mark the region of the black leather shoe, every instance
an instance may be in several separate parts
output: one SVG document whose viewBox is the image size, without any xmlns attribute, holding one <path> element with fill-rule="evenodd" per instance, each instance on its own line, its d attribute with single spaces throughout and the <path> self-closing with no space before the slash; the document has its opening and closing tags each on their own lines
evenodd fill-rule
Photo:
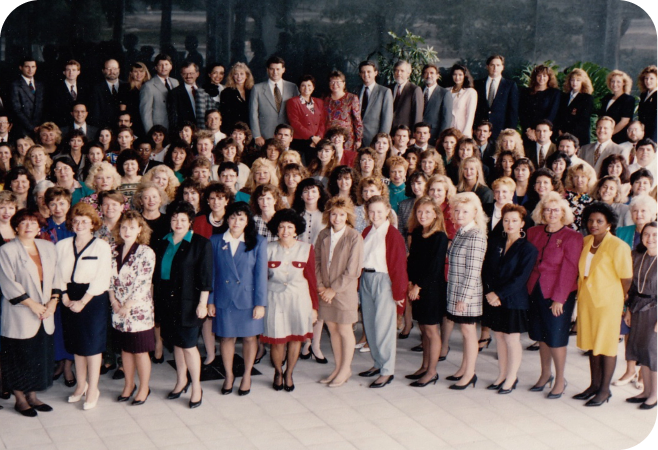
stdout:
<svg viewBox="0 0 658 450">
<path fill-rule="evenodd" d="M 549 399 L 557 399 L 561 398 L 566 389 L 568 385 L 568 384 L 565 378 L 564 385 L 563 391 L 557 394 L 552 392 L 553 391 L 549 392 L 549 393 L 546 398 Z"/>
<path fill-rule="evenodd" d="M 658 403 L 658 402 L 656 402 L 652 404 L 642 403 L 639 407 L 639 409 L 644 410 L 650 410 L 656 407 Z"/>
<path fill-rule="evenodd" d="M 414 327 L 413 322 L 412 325 L 410 328 L 408 333 L 403 333 L 401 332 L 398 334 L 398 338 L 401 339 L 407 339 L 409 336 L 411 331 Z"/>
<path fill-rule="evenodd" d="M 201 406 L 202 403 L 203 391 L 201 391 L 201 397 L 199 401 L 197 402 L 192 402 L 190 399 L 189 403 L 189 407 L 190 409 L 194 409 L 200 406 Z"/>
<path fill-rule="evenodd" d="M 245 390 L 239 389 L 238 390 L 238 395 L 241 396 L 245 396 L 249 394 L 250 393 L 250 389 Z"/>
<path fill-rule="evenodd" d="M 465 390 L 468 386 L 472 384 L 474 389 L 477 381 L 477 375 L 473 375 L 471 379 L 467 384 L 462 386 L 455 384 L 449 386 L 449 389 L 456 390 Z"/>
<path fill-rule="evenodd" d="M 30 405 L 33 409 L 39 412 L 49 412 L 53 411 L 53 409 L 50 405 L 43 403 L 39 405 Z"/>
<path fill-rule="evenodd" d="M 113 381 L 114 380 L 118 380 L 123 379 L 125 378 L 125 374 L 122 368 L 120 368 L 116 370 L 112 376 Z"/>
<path fill-rule="evenodd" d="M 37 417 L 37 411 L 32 407 L 22 410 L 19 409 L 17 404 L 16 406 L 15 404 L 14 409 L 22 415 L 26 417 Z"/>
<path fill-rule="evenodd" d="M 311 354 L 310 347 L 309 348 L 309 352 L 305 354 L 304 355 L 303 351 L 300 351 L 299 359 L 306 360 L 307 360 L 311 358 Z"/>
<path fill-rule="evenodd" d="M 149 387 L 149 390 L 145 399 L 143 400 L 133 400 L 132 405 L 140 405 L 144 404 L 150 395 L 151 391 Z"/>
<path fill-rule="evenodd" d="M 122 396 L 120 394 L 117 398 L 117 402 L 127 402 L 135 393 L 137 389 L 136 385 L 135 385 L 130 395 L 128 396 Z"/>
<path fill-rule="evenodd" d="M 445 356 L 440 356 L 438 360 L 439 362 L 444 361 L 447 359 L 447 355 L 448 355 L 450 351 L 450 347 L 448 347 L 448 351 Z M 421 347 L 422 349 L 422 346 Z"/>
<path fill-rule="evenodd" d="M 463 376 L 451 376 L 453 375 L 446 377 L 445 379 L 449 381 L 457 381 L 461 380 Z"/>
<path fill-rule="evenodd" d="M 415 352 L 421 352 L 423 351 L 423 347 L 422 344 L 420 344 L 416 346 L 411 348 L 410 351 Z"/>
<path fill-rule="evenodd" d="M 415 381 L 411 383 L 410 384 L 411 387 L 425 387 L 430 384 L 434 384 L 434 386 L 439 379 L 439 375 L 437 373 L 436 375 L 426 382 L 424 383 L 419 382 L 421 381 Z"/>
<path fill-rule="evenodd" d="M 310 349 L 310 354 L 314 359 L 315 357 L 316 362 L 320 364 L 327 364 L 328 362 L 327 358 L 318 358 L 313 351 L 312 346 Z"/>
<path fill-rule="evenodd" d="M 595 396 L 597 392 L 592 392 L 584 391 L 580 393 L 573 396 L 572 395 L 572 399 L 581 400 L 588 400 Z"/>
<path fill-rule="evenodd" d="M 102 375 L 104 375 L 117 368 L 116 364 L 112 364 L 111 366 L 107 366 L 103 364 L 102 366 L 101 364 L 100 373 Z"/>
<path fill-rule="evenodd" d="M 414 374 L 406 375 L 405 378 L 407 379 L 414 380 L 418 380 L 422 378 L 426 373 L 427 372 L 423 372 L 418 374 Z"/>
<path fill-rule="evenodd" d="M 534 342 L 534 343 L 527 347 L 526 346 L 526 350 L 533 351 L 539 351 L 539 344 L 538 342 Z"/>
<path fill-rule="evenodd" d="M 598 407 L 604 404 L 605 403 L 609 402 L 609 401 L 612 396 L 612 394 L 608 394 L 610 395 L 605 399 L 600 401 L 594 401 L 594 399 L 593 398 L 587 402 L 586 401 L 585 406 L 590 407 Z"/>
<path fill-rule="evenodd" d="M 283 388 L 286 392 L 290 392 L 294 391 L 295 387 L 294 383 L 290 386 L 289 386 L 285 384 L 284 383 Z"/>
<path fill-rule="evenodd" d="M 487 388 L 487 390 L 499 390 L 502 386 L 506 380 L 503 380 L 502 382 L 498 384 L 493 384 L 495 383 L 490 384 Z"/>
<path fill-rule="evenodd" d="M 509 394 L 514 390 L 515 390 L 518 383 L 518 377 L 513 384 L 514 385 L 510 388 L 508 389 L 504 389 L 502 388 L 502 384 L 501 382 L 501 387 L 498 392 L 498 394 L 504 395 L 505 394 Z"/>
<path fill-rule="evenodd" d="M 191 385 L 191 381 L 188 380 L 187 384 L 185 386 L 181 391 L 177 392 L 172 391 L 168 394 L 166 398 L 169 399 L 178 399 L 181 395 L 182 393 L 186 393 Z"/>
<path fill-rule="evenodd" d="M 386 381 L 382 383 L 377 383 L 375 382 L 371 383 L 369 387 L 372 388 L 382 388 L 392 382 L 394 378 L 394 375 L 390 375 Z"/>
<path fill-rule="evenodd" d="M 160 358 L 156 358 L 153 353 L 153 355 L 151 355 L 151 361 L 155 364 L 162 364 L 164 361 L 164 351 Z"/>
<path fill-rule="evenodd" d="M 77 379 L 76 381 L 75 375 L 72 380 L 69 380 L 65 379 L 64 382 L 65 386 L 70 388 L 71 387 L 75 386 L 77 383 Z"/>
<path fill-rule="evenodd" d="M 279 391 L 283 390 L 284 383 L 283 382 L 283 375 L 279 373 L 275 370 L 274 378 L 272 386 L 275 391 Z M 276 384 L 276 382 L 279 377 L 281 377 L 281 382 L 280 384 Z"/>
<path fill-rule="evenodd" d="M 555 376 L 551 375 L 548 380 L 547 382 L 542 385 L 535 385 L 529 389 L 529 391 L 534 392 L 542 392 L 545 388 L 545 387 L 550 384 L 554 381 L 554 377 Z"/>
<path fill-rule="evenodd" d="M 254 364 L 259 364 L 261 362 L 262 358 L 266 356 L 267 355 L 267 351 L 266 348 L 263 348 L 263 354 L 259 357 L 254 360 Z"/>
<path fill-rule="evenodd" d="M 372 370 L 369 370 L 362 372 L 358 374 L 360 377 L 372 377 L 380 374 L 380 369 L 376 369 Z"/>
<path fill-rule="evenodd" d="M 0 393 L 0 399 L 4 399 L 5 400 L 9 399 L 11 396 L 11 392 L 9 391 L 4 391 Z"/>
<path fill-rule="evenodd" d="M 636 404 L 640 404 L 645 403 L 645 402 L 647 399 L 647 397 L 632 397 L 626 399 L 626 402 Z"/>
</svg>

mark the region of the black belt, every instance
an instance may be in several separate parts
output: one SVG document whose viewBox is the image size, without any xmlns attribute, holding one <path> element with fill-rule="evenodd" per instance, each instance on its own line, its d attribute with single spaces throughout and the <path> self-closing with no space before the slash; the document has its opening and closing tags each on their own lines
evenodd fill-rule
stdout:
<svg viewBox="0 0 658 450">
<path fill-rule="evenodd" d="M 376 271 L 375 269 L 367 268 L 363 268 L 363 272 L 371 273 L 375 273 Z"/>
<path fill-rule="evenodd" d="M 652 295 L 646 294 L 637 293 L 634 295 L 640 298 L 650 298 L 654 296 L 656 294 Z"/>
</svg>

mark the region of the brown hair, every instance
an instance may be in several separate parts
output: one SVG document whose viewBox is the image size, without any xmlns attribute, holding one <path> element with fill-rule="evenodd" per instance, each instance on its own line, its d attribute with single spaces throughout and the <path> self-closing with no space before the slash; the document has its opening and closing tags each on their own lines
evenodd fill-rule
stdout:
<svg viewBox="0 0 658 450">
<path fill-rule="evenodd" d="M 122 245 L 125 243 L 120 234 L 121 225 L 125 222 L 133 220 L 137 222 L 138 226 L 142 228 L 141 232 L 137 235 L 136 243 L 142 245 L 147 245 L 149 244 L 152 231 L 147 223 L 140 213 L 134 210 L 130 210 L 123 213 L 120 217 L 112 231 L 112 235 L 117 245 Z"/>
<path fill-rule="evenodd" d="M 92 233 L 98 231 L 101 227 L 103 223 L 96 210 L 91 204 L 84 203 L 80 202 L 70 208 L 67 214 L 66 225 L 69 230 L 73 231 L 73 224 L 72 224 L 74 217 L 87 217 L 91 220 L 92 224 Z"/>
<path fill-rule="evenodd" d="M 423 237 L 426 238 L 437 232 L 446 232 L 445 224 L 443 215 L 441 205 L 436 204 L 432 198 L 428 196 L 423 196 L 415 201 L 413 208 L 408 221 L 408 230 L 409 234 L 416 230 L 418 228 L 422 228 L 417 218 L 417 210 L 423 205 L 427 204 L 431 205 L 435 212 L 436 218 L 430 227 L 428 233 L 423 233 Z"/>
<path fill-rule="evenodd" d="M 347 215 L 347 223 L 350 227 L 354 228 L 356 223 L 356 216 L 354 210 L 354 204 L 349 198 L 336 196 L 332 198 L 326 202 L 324 212 L 323 211 L 322 223 L 330 227 L 330 216 L 331 212 L 335 209 L 341 209 L 345 211 Z"/>
<path fill-rule="evenodd" d="M 511 213 L 514 212 L 518 213 L 522 221 L 525 221 L 525 217 L 527 216 L 527 211 L 524 207 L 520 205 L 511 204 L 507 204 L 503 206 L 501 216 L 501 220 L 507 213 Z"/>
<path fill-rule="evenodd" d="M 261 215 L 262 212 L 258 203 L 258 199 L 268 193 L 272 195 L 275 201 L 274 209 L 276 211 L 280 210 L 284 208 L 284 204 L 282 202 L 282 196 L 280 190 L 273 184 L 268 183 L 268 184 L 259 185 L 254 191 L 250 198 L 250 206 L 252 210 L 255 215 Z"/>
</svg>

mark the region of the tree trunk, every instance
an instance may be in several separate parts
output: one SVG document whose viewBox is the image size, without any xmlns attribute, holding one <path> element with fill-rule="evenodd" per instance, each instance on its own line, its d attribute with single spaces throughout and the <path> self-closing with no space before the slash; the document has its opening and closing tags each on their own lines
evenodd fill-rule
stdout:
<svg viewBox="0 0 658 450">
<path fill-rule="evenodd" d="M 116 42 L 122 43 L 124 35 L 125 23 L 125 18 L 126 0 L 115 0 L 116 4 L 116 8 L 113 27 L 113 40 Z"/>
<path fill-rule="evenodd" d="M 162 0 L 161 22 L 160 37 L 160 49 L 171 43 L 172 31 L 172 0 Z"/>
<path fill-rule="evenodd" d="M 220 32 L 221 28 L 220 21 L 220 6 L 221 0 L 207 0 L 207 15 L 206 19 L 207 27 L 207 38 L 206 61 L 210 64 L 215 61 L 220 61 L 220 45 L 221 39 Z"/>
</svg>

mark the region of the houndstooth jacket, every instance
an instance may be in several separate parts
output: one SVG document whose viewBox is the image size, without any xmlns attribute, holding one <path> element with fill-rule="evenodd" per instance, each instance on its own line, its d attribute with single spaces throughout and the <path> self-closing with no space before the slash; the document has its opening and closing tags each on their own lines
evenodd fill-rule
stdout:
<svg viewBox="0 0 658 450">
<path fill-rule="evenodd" d="M 477 227 L 468 225 L 457 232 L 448 253 L 449 261 L 448 284 L 448 298 L 447 311 L 451 314 L 456 316 L 477 317 L 483 314 L 483 297 L 482 268 L 487 246 L 486 234 Z M 456 312 L 456 304 L 461 301 L 466 302 L 466 312 Z"/>
</svg>

